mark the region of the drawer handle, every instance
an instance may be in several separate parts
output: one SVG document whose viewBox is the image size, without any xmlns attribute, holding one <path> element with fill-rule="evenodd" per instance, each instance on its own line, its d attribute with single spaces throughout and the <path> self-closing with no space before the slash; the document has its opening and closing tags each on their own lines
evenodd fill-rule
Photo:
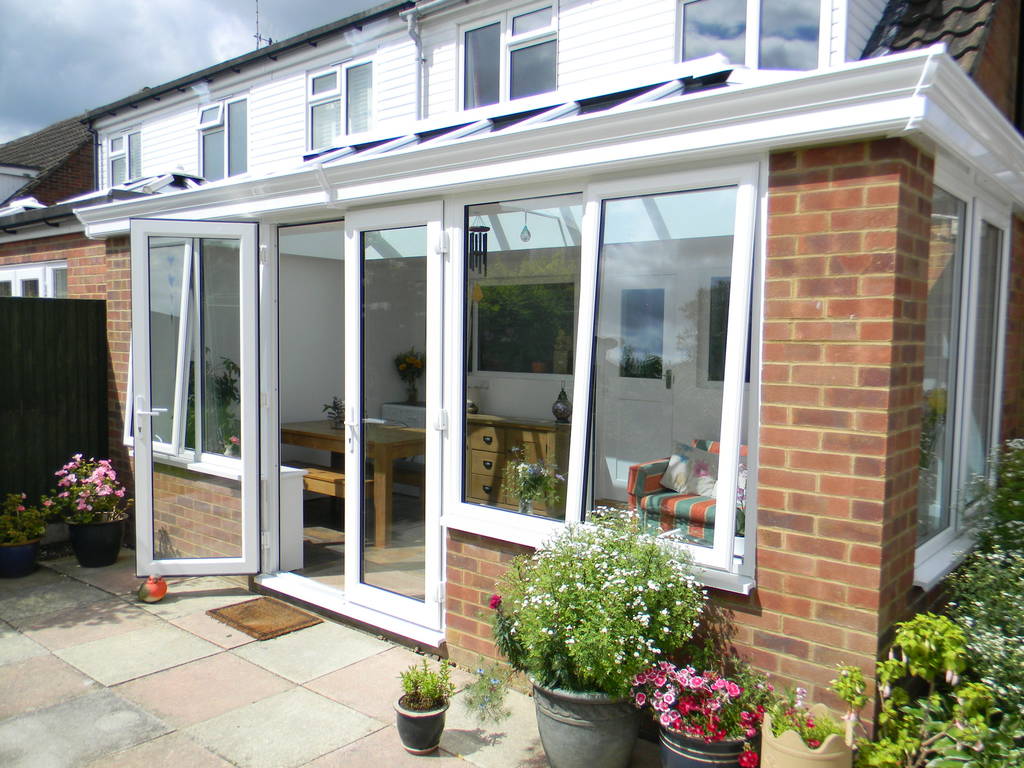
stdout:
<svg viewBox="0 0 1024 768">
<path fill-rule="evenodd" d="M 493 436 L 487 435 L 482 437 L 482 439 L 485 444 L 490 445 L 493 441 Z"/>
<path fill-rule="evenodd" d="M 490 494 L 493 490 L 492 486 L 488 485 L 482 485 L 482 488 L 485 493 Z"/>
<path fill-rule="evenodd" d="M 489 460 L 484 460 L 483 463 L 484 468 L 488 470 L 492 469 L 493 465 L 493 462 Z"/>
</svg>

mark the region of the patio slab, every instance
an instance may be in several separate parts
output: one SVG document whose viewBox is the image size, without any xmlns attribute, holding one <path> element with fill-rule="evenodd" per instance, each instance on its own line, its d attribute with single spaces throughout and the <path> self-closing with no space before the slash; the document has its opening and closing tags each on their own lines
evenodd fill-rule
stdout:
<svg viewBox="0 0 1024 768">
<path fill-rule="evenodd" d="M 381 728 L 381 723 L 303 688 L 295 688 L 190 727 L 184 731 L 189 737 L 241 768 L 289 768 L 302 765 Z"/>
<path fill-rule="evenodd" d="M 143 580 L 135 576 L 135 553 L 130 549 L 122 548 L 117 561 L 113 565 L 97 568 L 86 568 L 79 565 L 77 559 L 73 556 L 46 562 L 47 567 L 113 594 L 127 596 L 135 593 Z"/>
<path fill-rule="evenodd" d="M 44 654 L 0 667 L 0 690 L 3 694 L 0 698 L 0 720 L 54 705 L 99 689 L 96 682 L 50 654 Z"/>
<path fill-rule="evenodd" d="M 38 566 L 35 571 L 26 576 L 18 578 L 0 578 L 0 599 L 13 594 L 23 592 L 28 589 L 60 581 L 62 577 L 58 574 L 46 567 Z"/>
<path fill-rule="evenodd" d="M 231 768 L 231 764 L 197 744 L 182 733 L 174 732 L 123 751 L 110 754 L 88 764 L 85 768 Z"/>
<path fill-rule="evenodd" d="M 329 753 L 307 764 L 307 768 L 354 768 L 358 766 L 375 766 L 383 768 L 465 768 L 466 763 L 443 750 L 439 750 L 429 755 L 416 756 L 406 752 L 402 746 L 396 728 L 392 725 L 373 733 L 347 746 Z"/>
<path fill-rule="evenodd" d="M 178 618 L 172 619 L 170 623 L 219 646 L 225 649 L 235 648 L 249 643 L 256 642 L 256 639 L 230 626 L 211 617 L 203 611 Z"/>
<path fill-rule="evenodd" d="M 389 649 L 391 645 L 357 630 L 329 622 L 323 623 L 269 640 L 245 645 L 230 651 L 238 656 L 297 683 L 304 683 Z"/>
<path fill-rule="evenodd" d="M 170 585 L 166 597 L 158 603 L 138 603 L 143 609 L 168 621 L 254 598 L 253 594 L 238 586 L 237 583 L 221 577 L 194 577 Z"/>
<path fill-rule="evenodd" d="M 0 665 L 10 664 L 37 656 L 46 655 L 47 649 L 29 638 L 22 635 L 8 625 L 0 625 Z"/>
<path fill-rule="evenodd" d="M 481 768 L 506 768 L 510 766 L 520 766 L 532 768 L 545 768 L 548 764 L 541 745 L 537 728 L 533 698 L 514 690 L 509 690 L 506 703 L 511 713 L 509 718 L 498 724 L 488 724 L 482 728 L 475 722 L 463 704 L 464 694 L 455 694 L 448 712 L 446 726 L 441 743 L 443 749 Z"/>
<path fill-rule="evenodd" d="M 186 663 L 222 651 L 218 647 L 185 631 L 167 624 L 161 624 L 70 647 L 57 652 L 57 656 L 103 684 L 109 686 Z"/>
<path fill-rule="evenodd" d="M 160 626 L 160 620 L 121 598 L 108 596 L 107 599 L 87 605 L 74 607 L 34 617 L 26 621 L 22 628 L 25 635 L 54 651 L 89 642 L 106 638 L 149 627 Z"/>
<path fill-rule="evenodd" d="M 124 683 L 115 689 L 120 694 L 178 729 L 222 715 L 226 712 L 293 688 L 293 684 L 253 664 L 227 653 L 215 655 Z"/>
<path fill-rule="evenodd" d="M 110 752 L 127 748 L 157 737 L 169 731 L 165 724 L 108 690 L 100 690 L 51 707 L 4 720 L 0 724 L 0 764 L 7 768 L 75 768 Z"/>
<path fill-rule="evenodd" d="M 0 618 L 15 626 L 22 626 L 34 617 L 83 605 L 87 605 L 108 599 L 110 594 L 67 577 L 62 577 L 55 581 L 47 581 L 0 597 Z"/>
</svg>

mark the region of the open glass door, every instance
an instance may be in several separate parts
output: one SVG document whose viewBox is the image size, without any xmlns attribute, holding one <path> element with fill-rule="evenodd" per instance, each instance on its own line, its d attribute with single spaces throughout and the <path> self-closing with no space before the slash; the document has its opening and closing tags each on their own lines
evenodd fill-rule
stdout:
<svg viewBox="0 0 1024 768">
<path fill-rule="evenodd" d="M 149 220 L 131 221 L 133 292 L 132 337 L 134 410 L 132 420 L 135 463 L 137 573 L 173 575 L 246 574 L 259 570 L 259 459 L 257 372 L 257 228 L 256 224 Z"/>
<path fill-rule="evenodd" d="M 348 433 L 346 461 L 346 528 L 354 545 L 346 547 L 346 594 L 351 601 L 430 628 L 441 628 L 441 535 L 438 504 L 445 416 L 441 409 L 442 205 L 438 203 L 351 213 L 346 217 L 346 368 L 346 428 Z"/>
</svg>

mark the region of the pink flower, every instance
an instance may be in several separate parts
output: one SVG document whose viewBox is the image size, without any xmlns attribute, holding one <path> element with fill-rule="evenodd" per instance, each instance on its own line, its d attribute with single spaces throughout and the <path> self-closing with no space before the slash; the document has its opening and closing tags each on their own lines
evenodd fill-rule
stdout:
<svg viewBox="0 0 1024 768">
<path fill-rule="evenodd" d="M 669 727 L 673 721 L 673 718 L 669 712 L 663 712 L 659 718 L 659 722 L 664 726 Z"/>
<path fill-rule="evenodd" d="M 240 441 L 239 437 L 235 436 L 231 436 L 228 441 L 234 445 L 239 445 Z"/>
<path fill-rule="evenodd" d="M 502 600 L 501 596 L 493 593 L 489 601 L 489 607 L 493 610 L 498 610 L 501 608 Z"/>
<path fill-rule="evenodd" d="M 742 692 L 742 688 L 729 680 L 726 685 L 726 691 L 730 697 L 735 698 L 739 696 Z"/>
<path fill-rule="evenodd" d="M 647 699 L 645 694 L 641 692 L 636 694 L 635 698 L 635 702 L 637 706 L 641 707 L 645 705 Z"/>
</svg>

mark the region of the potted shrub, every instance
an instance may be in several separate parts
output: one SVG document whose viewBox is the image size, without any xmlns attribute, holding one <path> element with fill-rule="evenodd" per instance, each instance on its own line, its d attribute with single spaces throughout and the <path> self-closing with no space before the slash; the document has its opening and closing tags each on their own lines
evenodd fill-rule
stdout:
<svg viewBox="0 0 1024 768">
<path fill-rule="evenodd" d="M 692 666 L 679 667 L 665 660 L 636 675 L 631 692 L 635 706 L 651 713 L 659 725 L 662 765 L 668 768 L 706 768 L 713 765 L 722 768 L 751 768 L 758 765 L 757 741 L 764 713 L 774 694 L 764 678 L 742 666 L 730 678 L 714 670 L 699 671 Z"/>
<path fill-rule="evenodd" d="M 11 493 L 6 496 L 0 508 L 0 577 L 13 578 L 29 575 L 34 569 L 40 540 L 46 529 L 46 514 L 38 509 L 28 505 L 26 495 Z"/>
<path fill-rule="evenodd" d="M 761 768 L 850 768 L 853 759 L 852 742 L 844 739 L 844 727 L 832 717 L 827 708 L 818 703 L 807 709 L 804 702 L 806 691 L 800 687 L 793 691 L 788 691 L 769 706 L 764 716 L 761 747 Z"/>
<path fill-rule="evenodd" d="M 634 513 L 599 508 L 591 516 L 591 523 L 566 526 L 532 555 L 515 559 L 498 585 L 500 592 L 491 598 L 496 644 L 514 668 L 527 674 L 533 685 L 540 738 L 552 768 L 620 768 L 629 762 L 638 729 L 638 713 L 628 698 L 632 679 L 664 653 L 685 646 L 697 626 L 707 595 L 695 579 L 688 558 L 670 546 L 640 532 Z"/>
<path fill-rule="evenodd" d="M 450 670 L 448 662 L 442 662 L 437 670 L 431 669 L 425 658 L 420 665 L 413 665 L 400 674 L 403 694 L 395 704 L 397 729 L 404 748 L 410 753 L 420 755 L 431 753 L 438 748 L 443 730 L 450 698 L 454 692 L 454 686 L 450 679 Z"/>
<path fill-rule="evenodd" d="M 127 518 L 130 501 L 109 460 L 84 459 L 82 454 L 76 454 L 54 474 L 58 478 L 57 489 L 42 503 L 58 513 L 68 525 L 72 548 L 80 565 L 84 567 L 101 567 L 115 563 L 120 549 L 124 522 Z"/>
</svg>

